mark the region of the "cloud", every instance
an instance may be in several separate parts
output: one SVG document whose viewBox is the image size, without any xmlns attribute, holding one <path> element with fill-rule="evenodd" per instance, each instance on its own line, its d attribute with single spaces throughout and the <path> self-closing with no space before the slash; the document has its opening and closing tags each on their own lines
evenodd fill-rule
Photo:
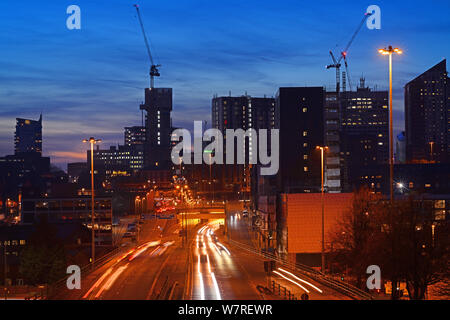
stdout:
<svg viewBox="0 0 450 320">
<path fill-rule="evenodd" d="M 86 153 L 69 152 L 65 151 L 54 151 L 49 153 L 49 157 L 54 157 L 57 163 L 71 161 L 75 160 L 73 159 L 84 161 L 86 160 Z"/>
<path fill-rule="evenodd" d="M 44 153 L 53 154 L 52 161 L 77 160 L 70 153 L 77 154 L 86 148 L 79 140 L 92 135 L 104 139 L 103 147 L 123 141 L 123 126 L 140 125 L 141 115 L 139 105 L 144 98 L 144 89 L 149 83 L 149 62 L 133 3 L 127 0 L 110 1 L 106 6 L 101 0 L 78 0 L 82 13 L 82 31 L 68 31 L 65 27 L 65 3 L 52 4 L 25 0 L 19 3 L 0 1 L 0 70 L 0 154 L 12 151 L 15 117 L 37 118 L 41 110 L 44 115 Z M 271 1 L 237 1 L 173 0 L 141 4 L 142 13 L 148 37 L 151 41 L 155 60 L 162 63 L 161 77 L 156 80 L 157 86 L 174 88 L 173 126 L 191 128 L 193 120 L 211 120 L 211 99 L 214 94 L 227 95 L 229 90 L 235 95 L 273 96 L 279 86 L 334 85 L 334 73 L 323 67 L 330 62 L 329 50 L 338 51 L 344 47 L 360 20 L 365 9 L 365 4 L 352 2 L 338 3 L 330 1 L 305 3 L 297 0 Z M 383 21 L 381 30 L 372 31 L 362 28 L 349 51 L 349 68 L 354 87 L 360 75 L 364 73 L 370 86 L 377 85 L 381 89 L 387 87 L 387 60 L 378 56 L 376 49 L 389 39 L 405 49 L 405 55 L 395 63 L 394 92 L 396 131 L 403 127 L 403 85 L 450 52 L 447 36 L 450 30 L 450 25 L 443 14 L 449 6 L 445 1 L 429 3 L 411 0 L 407 5 L 390 1 L 380 1 Z M 416 12 L 422 12 L 419 20 Z"/>
</svg>

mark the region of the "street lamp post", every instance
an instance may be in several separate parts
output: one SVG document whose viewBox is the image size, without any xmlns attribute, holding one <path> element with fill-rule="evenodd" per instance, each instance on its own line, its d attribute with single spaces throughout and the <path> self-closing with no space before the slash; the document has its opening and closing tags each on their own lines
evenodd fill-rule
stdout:
<svg viewBox="0 0 450 320">
<path fill-rule="evenodd" d="M 6 290 L 7 269 L 8 271 L 7 256 L 7 251 L 6 245 L 7 247 L 7 242 L 5 241 L 3 242 L 3 246 L 4 264 L 4 285 Z"/>
<path fill-rule="evenodd" d="M 433 148 L 434 142 L 432 141 L 429 142 L 430 146 L 430 162 L 433 161 Z"/>
<path fill-rule="evenodd" d="M 328 147 L 326 146 L 317 146 L 316 149 L 320 149 L 321 153 L 321 225 L 322 233 L 321 231 L 322 236 L 321 247 L 321 271 L 325 273 L 325 246 L 324 225 L 324 151 L 328 149 Z"/>
<path fill-rule="evenodd" d="M 390 184 L 390 197 L 391 203 L 393 200 L 393 168 L 394 164 L 393 141 L 393 110 L 392 95 L 393 97 L 392 90 L 392 57 L 393 53 L 402 54 L 402 52 L 400 49 L 389 46 L 388 48 L 380 49 L 378 50 L 380 54 L 385 55 L 389 55 L 389 156 L 390 178 L 389 182 Z"/>
<path fill-rule="evenodd" d="M 208 153 L 209 155 L 209 183 L 211 187 L 210 188 L 210 193 L 212 189 L 212 203 L 214 203 L 214 185 L 212 181 L 212 150 L 205 150 L 204 153 Z"/>
<path fill-rule="evenodd" d="M 95 216 L 94 209 L 94 175 L 94 144 L 102 142 L 101 141 L 101 139 L 96 139 L 93 137 L 88 138 L 90 139 L 84 139 L 83 142 L 85 143 L 89 142 L 90 143 L 91 155 L 91 251 L 92 265 L 94 265 L 95 259 L 95 234 L 94 225 L 95 219 L 94 214 Z"/>
</svg>

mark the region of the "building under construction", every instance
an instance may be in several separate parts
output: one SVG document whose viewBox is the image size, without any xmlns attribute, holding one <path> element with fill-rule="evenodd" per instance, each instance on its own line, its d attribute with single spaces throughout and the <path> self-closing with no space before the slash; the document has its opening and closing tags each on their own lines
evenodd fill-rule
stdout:
<svg viewBox="0 0 450 320">
<path fill-rule="evenodd" d="M 160 65 L 155 63 L 152 56 L 149 43 L 144 28 L 144 26 L 140 12 L 139 5 L 134 4 L 146 47 L 148 56 L 151 64 L 149 75 L 150 75 L 150 88 L 145 88 L 145 102 L 140 105 L 140 109 L 146 111 L 145 120 L 145 134 L 144 155 L 145 169 L 156 170 L 168 170 L 171 166 L 171 159 L 170 155 L 171 149 L 171 133 L 172 129 L 171 122 L 172 100 L 172 88 L 154 88 L 154 78 L 160 76 L 159 69 Z"/>
</svg>

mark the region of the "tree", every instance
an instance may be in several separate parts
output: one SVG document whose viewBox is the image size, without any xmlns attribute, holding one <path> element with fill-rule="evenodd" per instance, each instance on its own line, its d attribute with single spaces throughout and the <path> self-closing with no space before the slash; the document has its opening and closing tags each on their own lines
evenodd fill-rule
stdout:
<svg viewBox="0 0 450 320">
<path fill-rule="evenodd" d="M 434 207 L 432 202 L 420 201 L 409 199 L 401 204 L 407 214 L 403 232 L 406 241 L 402 257 L 405 263 L 402 271 L 407 284 L 407 290 L 411 299 L 424 299 L 429 285 L 438 280 L 441 273 L 446 267 L 446 263 L 448 258 L 448 230 L 445 230 L 446 224 L 436 224 L 434 217 Z"/>
<path fill-rule="evenodd" d="M 385 209 L 379 212 L 383 213 L 378 217 L 378 231 L 372 240 L 373 252 L 377 253 L 377 260 L 382 270 L 384 277 L 391 280 L 392 286 L 392 299 L 400 298 L 396 289 L 400 281 L 406 282 L 406 286 L 410 299 L 424 299 L 429 285 L 437 281 L 445 270 L 448 259 L 448 228 L 447 223 L 437 224 L 434 218 L 434 202 L 411 197 L 405 200 L 397 200 L 385 203 Z"/>
<path fill-rule="evenodd" d="M 439 282 L 443 292 L 448 291 L 449 261 L 449 225 L 447 221 L 435 221 L 435 214 L 434 201 L 424 200 L 418 195 L 411 195 L 408 199 L 391 201 L 382 199 L 372 193 L 366 187 L 355 192 L 351 209 L 345 213 L 332 236 L 334 260 L 343 268 L 347 268 L 349 274 L 355 277 L 357 287 L 364 288 L 362 279 L 366 277 L 366 269 L 369 265 L 374 264 L 380 267 L 383 278 L 392 282 L 392 299 L 398 299 L 400 291 L 396 290 L 401 282 L 405 282 L 410 299 L 425 299 L 428 285 Z"/>
<path fill-rule="evenodd" d="M 380 200 L 380 196 L 373 193 L 368 187 L 363 187 L 354 193 L 352 204 L 351 208 L 343 215 L 331 236 L 333 246 L 331 254 L 335 262 L 343 268 L 347 269 L 348 273 L 356 279 L 356 286 L 362 289 L 365 283 L 363 280 L 366 275 L 366 269 L 370 262 L 370 255 L 368 251 L 369 245 L 373 231 L 373 227 L 372 218 L 378 209 L 378 204 Z"/>
<path fill-rule="evenodd" d="M 21 262 L 20 267 L 20 272 L 27 283 L 34 285 L 47 283 L 51 283 L 62 278 L 65 274 L 65 261 L 66 257 L 64 247 L 60 239 L 57 238 L 57 231 L 55 227 L 48 224 L 46 219 L 41 219 L 36 225 L 34 231 L 21 254 L 20 258 Z"/>
</svg>

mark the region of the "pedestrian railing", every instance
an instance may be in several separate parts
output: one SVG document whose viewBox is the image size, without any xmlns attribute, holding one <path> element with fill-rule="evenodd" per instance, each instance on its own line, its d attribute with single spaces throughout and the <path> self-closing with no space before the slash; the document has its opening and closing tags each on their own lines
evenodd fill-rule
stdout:
<svg viewBox="0 0 450 320">
<path fill-rule="evenodd" d="M 271 289 L 273 294 L 275 295 L 275 294 L 288 300 L 298 300 L 298 298 L 288 289 L 277 282 L 273 281 L 272 280 L 272 285 Z"/>
</svg>

